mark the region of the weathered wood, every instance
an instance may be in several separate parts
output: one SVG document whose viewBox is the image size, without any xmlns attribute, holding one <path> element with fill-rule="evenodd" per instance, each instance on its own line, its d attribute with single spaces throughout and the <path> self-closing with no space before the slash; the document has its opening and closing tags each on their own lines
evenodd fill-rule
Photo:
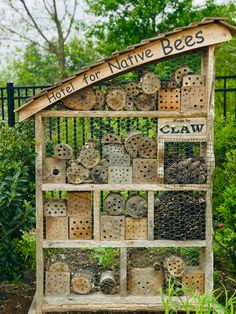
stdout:
<svg viewBox="0 0 236 314">
<path fill-rule="evenodd" d="M 108 169 L 108 183 L 111 184 L 131 184 L 132 182 L 132 167 L 130 166 L 109 166 Z"/>
<path fill-rule="evenodd" d="M 192 295 L 196 293 L 200 294 L 204 294 L 204 278 L 205 280 L 204 272 L 201 270 L 195 270 L 187 268 L 183 275 L 182 280 L 182 287 L 185 295 Z"/>
<path fill-rule="evenodd" d="M 105 144 L 107 145 L 103 145 L 103 156 L 106 157 L 106 156 L 109 157 L 111 155 L 123 155 L 124 153 L 124 146 L 119 144 Z"/>
<path fill-rule="evenodd" d="M 101 198 L 100 191 L 96 190 L 93 193 L 93 200 L 94 210 L 93 208 L 94 213 L 93 230 L 94 236 L 94 240 L 96 241 L 100 241 L 100 236 L 101 230 L 100 232 L 101 227 L 100 214 L 100 202 Z"/>
<path fill-rule="evenodd" d="M 51 199 L 44 202 L 44 216 L 67 216 L 67 208 L 66 201 L 62 199 Z"/>
<path fill-rule="evenodd" d="M 156 154 L 157 150 L 157 146 L 156 139 L 151 138 L 146 136 L 147 137 L 143 137 L 140 143 L 139 148 L 139 149 L 138 153 L 141 158 L 153 158 Z"/>
<path fill-rule="evenodd" d="M 130 248 L 128 252 L 128 259 L 131 266 L 137 268 L 145 268 L 151 265 L 151 257 L 147 249 L 148 248 Z"/>
<path fill-rule="evenodd" d="M 133 183 L 138 184 L 146 184 L 157 183 L 157 159 L 133 159 Z"/>
<path fill-rule="evenodd" d="M 185 269 L 185 264 L 184 259 L 177 255 L 176 255 L 173 254 L 165 256 L 162 265 L 165 271 L 171 278 L 180 278 L 183 276 Z"/>
<path fill-rule="evenodd" d="M 60 295 L 66 296 L 70 294 L 70 272 L 60 271 L 54 272 L 56 271 L 46 271 L 45 280 L 45 295 L 56 296 L 62 296 Z"/>
<path fill-rule="evenodd" d="M 201 87 L 206 85 L 206 76 L 204 75 L 185 75 L 183 76 L 183 80 L 182 84 L 184 87 L 187 86 Z"/>
<path fill-rule="evenodd" d="M 90 110 L 95 106 L 96 102 L 96 97 L 92 88 L 86 88 L 74 93 L 64 98 L 62 102 L 67 108 L 75 110 Z"/>
<path fill-rule="evenodd" d="M 125 236 L 125 220 L 124 216 L 112 216 L 102 215 L 101 218 L 101 241 L 109 241 L 120 240 L 118 241 L 124 240 Z"/>
<path fill-rule="evenodd" d="M 92 209 L 91 208 L 91 192 L 68 192 L 67 200 L 68 216 L 73 217 L 77 217 L 81 215 L 82 214 L 83 215 L 87 213 L 91 213 Z"/>
<path fill-rule="evenodd" d="M 69 235 L 71 240 L 91 240 L 92 238 L 92 213 L 90 212 L 82 215 L 81 213 L 79 217 L 70 217 L 69 220 Z"/>
<path fill-rule="evenodd" d="M 101 291 L 105 294 L 113 294 L 117 292 L 117 284 L 115 278 L 114 272 L 109 270 L 102 272 L 100 279 L 100 287 Z"/>
<path fill-rule="evenodd" d="M 125 220 L 125 239 L 128 240 L 146 240 L 148 239 L 147 234 L 148 229 L 147 226 L 147 218 L 136 218 L 126 217 Z"/>
<path fill-rule="evenodd" d="M 110 154 L 109 157 L 109 165 L 112 166 L 130 166 L 130 155 L 128 154 Z"/>
<path fill-rule="evenodd" d="M 107 215 L 117 216 L 122 214 L 125 208 L 125 200 L 122 195 L 121 195 L 117 193 L 110 193 L 106 198 L 104 202 L 104 209 Z"/>
<path fill-rule="evenodd" d="M 95 110 L 104 110 L 105 108 L 105 96 L 102 90 L 100 89 L 96 89 L 95 91 L 96 103 L 93 108 Z"/>
<path fill-rule="evenodd" d="M 126 207 L 127 213 L 130 217 L 136 218 L 145 217 L 147 216 L 147 201 L 143 197 L 136 195 L 138 196 L 130 196 L 127 201 L 126 203 Z"/>
<path fill-rule="evenodd" d="M 103 160 L 100 163 L 91 170 L 91 177 L 93 182 L 99 184 L 106 184 L 108 181 L 108 162 L 104 163 Z"/>
<path fill-rule="evenodd" d="M 154 94 L 159 90 L 161 85 L 159 77 L 154 73 L 152 72 L 148 72 L 144 74 L 144 75 L 141 79 L 141 87 L 144 93 L 149 95 L 153 95 Z"/>
<path fill-rule="evenodd" d="M 137 95 L 141 92 L 140 91 L 139 83 L 135 82 L 130 82 L 125 85 L 125 90 L 128 96 L 139 96 Z"/>
<path fill-rule="evenodd" d="M 59 261 L 54 262 L 49 265 L 48 270 L 51 272 L 69 272 L 70 270 L 68 264 L 67 264 L 64 262 L 59 260 Z"/>
<path fill-rule="evenodd" d="M 47 157 L 49 158 L 44 158 L 43 163 L 43 182 L 46 183 L 65 183 L 65 174 L 66 170 L 65 166 L 65 162 L 54 157 Z"/>
<path fill-rule="evenodd" d="M 128 278 L 128 290 L 131 295 L 138 295 L 142 296 L 155 295 L 160 295 L 160 289 L 163 289 L 164 283 L 164 273 L 160 271 L 156 271 L 152 268 L 144 268 L 140 269 L 138 268 L 134 268 L 130 270 L 129 269 Z"/>
<path fill-rule="evenodd" d="M 77 162 L 82 164 L 86 169 L 91 169 L 95 167 L 95 166 L 99 164 L 100 160 L 100 156 L 99 152 L 96 148 L 92 147 L 83 147 L 81 151 L 77 160 Z"/>
<path fill-rule="evenodd" d="M 122 144 L 122 140 L 120 136 L 114 133 L 107 133 L 103 135 L 101 142 L 103 144 Z"/>
<path fill-rule="evenodd" d="M 68 239 L 68 218 L 66 217 L 46 217 L 46 239 L 49 240 L 63 240 Z"/>
<path fill-rule="evenodd" d="M 142 132 L 138 131 L 131 131 L 126 137 L 124 141 L 125 148 L 127 152 L 128 152 L 131 157 L 136 157 L 138 153 L 139 148 L 141 141 L 143 138 Z"/>
<path fill-rule="evenodd" d="M 203 85 L 203 87 L 192 87 L 194 86 L 188 87 L 185 86 L 181 88 L 181 110 L 182 112 L 190 110 L 193 111 L 203 110 L 207 110 L 207 106 L 206 89 Z"/>
<path fill-rule="evenodd" d="M 176 70 L 174 76 L 175 81 L 179 84 L 183 79 L 184 75 L 186 75 L 190 73 L 191 71 L 189 67 L 187 66 L 183 67 L 181 67 Z"/>
<path fill-rule="evenodd" d="M 159 90 L 158 97 L 158 110 L 161 111 L 176 111 L 176 112 L 180 111 L 180 89 L 178 88 L 173 89 L 173 88 L 163 88 Z"/>
<path fill-rule="evenodd" d="M 122 297 L 127 295 L 127 250 L 125 247 L 121 247 L 120 250 L 120 296 Z M 124 240 L 123 243 L 125 242 Z"/>
<path fill-rule="evenodd" d="M 79 270 L 72 278 L 71 282 L 73 291 L 76 293 L 81 294 L 89 294 L 92 290 L 94 286 L 94 276 L 92 272 L 86 269 L 87 270 Z"/>
<path fill-rule="evenodd" d="M 148 224 L 148 239 L 149 241 L 153 241 L 154 239 L 154 193 L 150 191 L 148 191 Z"/>
<path fill-rule="evenodd" d="M 67 160 L 72 158 L 73 154 L 72 148 L 67 144 L 61 143 L 59 144 L 57 144 L 54 149 L 54 153 L 55 157 L 59 158 L 57 159 L 62 159 Z"/>
<path fill-rule="evenodd" d="M 90 175 L 90 171 L 76 161 L 72 161 L 67 169 L 67 179 L 68 183 L 77 184 L 78 184 L 82 183 L 88 179 Z"/>
<path fill-rule="evenodd" d="M 154 110 L 155 106 L 155 100 L 154 96 L 142 93 L 141 92 L 134 100 L 134 104 L 137 109 L 141 111 L 149 111 Z"/>
<path fill-rule="evenodd" d="M 106 102 L 108 107 L 113 110 L 121 110 L 125 107 L 126 103 L 126 93 L 124 90 L 118 89 L 112 89 L 108 91 L 106 98 Z"/>
</svg>

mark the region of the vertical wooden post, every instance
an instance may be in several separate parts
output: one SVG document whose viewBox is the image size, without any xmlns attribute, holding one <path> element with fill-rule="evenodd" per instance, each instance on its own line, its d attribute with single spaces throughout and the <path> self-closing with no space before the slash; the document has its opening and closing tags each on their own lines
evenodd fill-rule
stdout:
<svg viewBox="0 0 236 314">
<path fill-rule="evenodd" d="M 36 155 L 37 153 L 36 160 L 36 235 L 37 239 L 36 244 L 36 314 L 42 314 L 42 300 L 44 292 L 44 286 L 43 288 L 44 280 L 44 265 L 43 250 L 42 246 L 43 242 L 43 203 L 42 180 L 42 175 L 44 152 L 44 126 L 40 112 L 35 117 L 35 128 L 36 150 Z"/>
<path fill-rule="evenodd" d="M 127 248 L 123 247 L 121 247 L 120 250 L 120 295 L 122 296 L 126 296 L 127 294 Z"/>
<path fill-rule="evenodd" d="M 205 260 L 205 293 L 210 293 L 213 289 L 213 232 L 212 209 L 212 176 L 215 162 L 214 161 L 214 154 L 213 150 L 214 138 L 214 86 L 215 78 L 214 67 L 215 59 L 214 54 L 215 50 L 215 46 L 213 45 L 204 50 L 202 54 L 202 74 L 206 75 L 206 84 L 208 109 L 207 132 L 207 155 L 206 157 L 208 177 L 207 183 L 208 185 L 206 196 L 206 244 L 204 260 Z"/>
<path fill-rule="evenodd" d="M 100 219 L 100 195 L 101 197 L 100 191 L 95 190 L 93 195 L 94 209 L 94 219 L 93 223 L 94 235 L 94 240 L 96 241 L 100 241 Z"/>
<path fill-rule="evenodd" d="M 158 183 L 163 183 L 164 181 L 164 140 L 160 138 L 158 138 L 158 142 L 157 157 L 157 173 Z"/>
<path fill-rule="evenodd" d="M 148 191 L 148 240 L 154 240 L 154 192 Z"/>
</svg>

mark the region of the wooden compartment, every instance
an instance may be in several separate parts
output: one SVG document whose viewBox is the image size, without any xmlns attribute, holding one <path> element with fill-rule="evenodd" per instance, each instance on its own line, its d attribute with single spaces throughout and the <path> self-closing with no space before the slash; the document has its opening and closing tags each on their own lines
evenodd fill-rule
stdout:
<svg viewBox="0 0 236 314">
<path fill-rule="evenodd" d="M 190 295 L 195 293 L 204 294 L 204 290 L 205 276 L 203 271 L 198 269 L 194 269 L 194 267 L 188 267 L 183 275 L 182 280 L 182 288 L 185 289 L 186 289 L 184 293 L 187 295 Z"/>
<path fill-rule="evenodd" d="M 160 271 L 155 271 L 153 268 L 149 267 L 147 268 L 134 268 L 129 270 L 128 273 L 128 293 L 132 295 L 147 295 L 151 296 L 160 295 L 160 289 L 164 287 L 164 273 Z"/>
<path fill-rule="evenodd" d="M 50 271 L 46 271 L 45 276 L 45 295 L 52 296 L 66 296 L 70 294 L 70 272 Z"/>
<path fill-rule="evenodd" d="M 133 162 L 133 183 L 141 184 L 144 183 L 148 184 L 157 183 L 157 159 L 134 159 Z"/>
<path fill-rule="evenodd" d="M 64 240 L 68 239 L 68 217 L 46 217 L 46 240 Z"/>
<path fill-rule="evenodd" d="M 43 182 L 46 183 L 65 183 L 66 177 L 66 171 L 65 162 L 62 160 L 58 159 L 54 157 L 48 157 L 43 160 Z"/>
<path fill-rule="evenodd" d="M 147 240 L 147 218 L 138 218 L 126 217 L 125 220 L 125 239 L 128 240 Z"/>
<path fill-rule="evenodd" d="M 101 218 L 101 241 L 117 241 L 124 240 L 125 238 L 125 217 L 123 216 L 112 216 L 102 215 Z"/>
</svg>

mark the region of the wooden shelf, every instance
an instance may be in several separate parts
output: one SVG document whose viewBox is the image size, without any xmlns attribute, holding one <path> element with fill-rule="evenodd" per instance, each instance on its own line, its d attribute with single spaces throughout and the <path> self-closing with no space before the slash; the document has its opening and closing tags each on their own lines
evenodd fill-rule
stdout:
<svg viewBox="0 0 236 314">
<path fill-rule="evenodd" d="M 43 248 L 88 248 L 111 247 L 156 247 L 160 248 L 173 247 L 198 247 L 202 248 L 206 247 L 206 240 L 189 240 L 185 241 L 167 240 L 154 240 L 150 241 L 146 240 L 135 240 L 113 241 L 106 241 L 84 240 L 54 240 L 56 241 L 48 240 L 43 240 Z"/>
<path fill-rule="evenodd" d="M 96 293 L 89 295 L 78 295 L 72 294 L 68 296 L 57 297 L 51 296 L 45 296 L 42 301 L 42 308 L 44 312 L 65 311 L 94 311 L 103 310 L 110 311 L 114 310 L 119 311 L 158 311 L 163 310 L 163 304 L 161 296 L 131 296 L 109 295 L 107 296 L 100 293 Z M 172 300 L 176 305 L 179 305 L 179 309 L 183 309 L 182 304 L 185 300 L 194 307 L 195 303 L 193 298 L 183 296 L 181 297 L 173 297 Z M 164 298 L 168 298 L 165 295 Z"/>
<path fill-rule="evenodd" d="M 62 110 L 54 111 L 46 110 L 39 113 L 43 117 L 83 117 L 87 118 L 96 117 L 122 117 L 120 118 L 134 117 L 163 118 L 173 118 L 171 117 L 177 118 L 200 117 L 206 117 L 207 115 L 206 111 L 191 112 L 191 111 L 183 113 L 184 112 L 162 111 L 164 112 L 158 111 L 80 111 L 66 110 Z"/>
<path fill-rule="evenodd" d="M 166 184 L 82 184 L 78 185 L 68 184 L 42 184 L 42 191 L 207 191 L 208 184 L 191 184 L 187 185 L 181 184 L 170 185 Z"/>
</svg>

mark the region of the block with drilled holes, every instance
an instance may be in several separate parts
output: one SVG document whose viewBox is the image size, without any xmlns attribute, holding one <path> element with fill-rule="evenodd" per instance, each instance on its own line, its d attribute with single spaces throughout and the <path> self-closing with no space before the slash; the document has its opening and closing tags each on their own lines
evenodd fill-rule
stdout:
<svg viewBox="0 0 236 314">
<path fill-rule="evenodd" d="M 112 166 L 130 166 L 130 155 L 128 154 L 110 154 L 109 159 L 109 165 Z"/>
<path fill-rule="evenodd" d="M 125 217 L 123 216 L 112 216 L 102 215 L 101 218 L 101 241 L 115 241 L 124 240 L 125 236 Z"/>
<path fill-rule="evenodd" d="M 67 216 L 67 210 L 66 201 L 61 199 L 50 199 L 52 200 L 47 200 L 44 204 L 44 215 L 47 216 L 59 216 L 57 217 L 63 216 Z"/>
<path fill-rule="evenodd" d="M 108 169 L 108 183 L 111 184 L 128 184 L 132 183 L 132 167 L 126 166 L 109 166 Z"/>
<path fill-rule="evenodd" d="M 158 107 L 159 111 L 179 111 L 180 109 L 180 89 L 178 88 L 174 89 L 170 88 L 163 88 L 165 89 L 160 89 L 158 93 Z"/>
<path fill-rule="evenodd" d="M 69 220 L 69 229 L 70 239 L 75 240 L 91 240 L 92 238 L 92 217 L 87 215 L 82 215 L 79 217 L 70 217 Z"/>
<path fill-rule="evenodd" d="M 70 272 L 62 272 L 56 271 L 58 272 L 52 271 L 46 271 L 45 278 L 45 295 L 56 296 L 65 296 L 70 294 Z"/>
<path fill-rule="evenodd" d="M 182 85 L 185 87 L 186 86 L 190 86 L 201 87 L 206 85 L 206 76 L 204 75 L 186 75 L 184 76 L 183 77 L 183 81 Z"/>
<path fill-rule="evenodd" d="M 147 240 L 147 218 L 138 218 L 126 217 L 125 220 L 125 239 L 128 240 Z"/>
<path fill-rule="evenodd" d="M 150 184 L 157 183 L 157 160 L 155 159 L 134 159 L 133 162 L 133 183 L 141 184 L 143 183 Z"/>
<path fill-rule="evenodd" d="M 45 158 L 43 162 L 43 183 L 65 183 L 66 173 L 66 171 L 65 162 L 54 157 L 47 157 L 49 158 Z"/>
<path fill-rule="evenodd" d="M 131 269 L 128 273 L 128 290 L 129 294 L 134 295 L 160 295 L 160 289 L 163 288 L 164 284 L 164 273 L 160 271 L 156 271 L 152 268 L 148 267 L 149 268 L 135 268 Z"/>
<path fill-rule="evenodd" d="M 102 148 L 103 150 L 103 156 L 109 156 L 113 154 L 118 155 L 123 155 L 124 153 L 124 146 L 120 144 L 104 144 Z"/>
<path fill-rule="evenodd" d="M 204 87 L 189 87 L 183 86 L 181 90 L 181 111 L 191 111 L 206 110 L 207 105 L 206 88 Z"/>
<path fill-rule="evenodd" d="M 68 192 L 67 203 L 68 212 L 68 216 L 70 216 L 74 217 L 79 216 L 82 214 L 87 213 L 91 216 L 91 210 L 92 212 L 91 205 L 91 192 Z"/>
<path fill-rule="evenodd" d="M 195 268 L 188 267 L 183 275 L 182 280 L 182 286 L 185 295 L 190 295 L 196 293 L 203 294 L 204 292 L 204 286 L 205 276 L 203 271 L 198 269 L 193 269 Z"/>
<path fill-rule="evenodd" d="M 46 240 L 64 240 L 68 239 L 68 218 L 66 217 L 46 217 Z"/>
</svg>

